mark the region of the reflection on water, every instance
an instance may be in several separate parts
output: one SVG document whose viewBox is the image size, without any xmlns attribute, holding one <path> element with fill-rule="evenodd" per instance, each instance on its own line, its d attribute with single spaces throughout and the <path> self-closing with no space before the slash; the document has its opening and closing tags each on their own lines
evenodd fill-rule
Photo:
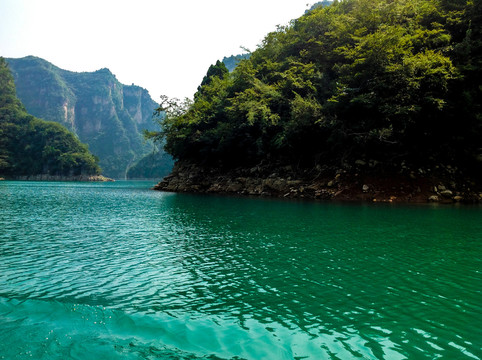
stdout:
<svg viewBox="0 0 482 360">
<path fill-rule="evenodd" d="M 153 192 L 148 182 L 120 182 L 103 184 L 2 182 L 0 188 L 0 352 L 6 358 L 51 358 L 156 359 L 348 359 L 357 357 L 371 359 L 455 358 L 482 359 L 482 305 L 480 301 L 482 285 L 482 228 L 480 207 L 401 206 L 323 203 L 199 196 Z"/>
</svg>

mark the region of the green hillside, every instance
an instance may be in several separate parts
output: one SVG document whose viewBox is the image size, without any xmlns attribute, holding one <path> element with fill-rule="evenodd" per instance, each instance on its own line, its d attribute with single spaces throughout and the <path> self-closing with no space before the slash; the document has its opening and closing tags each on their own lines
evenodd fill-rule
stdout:
<svg viewBox="0 0 482 360">
<path fill-rule="evenodd" d="M 90 154 L 86 145 L 81 143 L 75 136 L 60 124 L 44 121 L 29 115 L 23 105 L 16 96 L 14 81 L 4 58 L 0 58 L 0 175 L 8 177 L 44 174 L 62 176 L 92 175 L 101 173 L 97 158 Z"/>
<path fill-rule="evenodd" d="M 141 159 L 128 170 L 127 175 L 127 179 L 161 179 L 168 175 L 171 171 L 173 167 L 174 162 L 171 156 L 163 151 L 156 150 L 151 153 L 145 156 Z"/>
<path fill-rule="evenodd" d="M 107 68 L 92 72 L 79 73 L 63 70 L 40 58 L 29 56 L 21 59 L 7 59 L 15 80 L 18 96 L 29 112 L 35 116 L 62 124 L 77 135 L 80 140 L 88 144 L 90 149 L 99 159 L 104 172 L 109 177 L 124 178 L 128 168 L 135 163 L 143 156 L 152 152 L 152 145 L 143 141 L 142 130 L 158 130 L 152 120 L 153 111 L 158 105 L 151 98 L 146 90 L 138 86 L 121 84 Z"/>
</svg>

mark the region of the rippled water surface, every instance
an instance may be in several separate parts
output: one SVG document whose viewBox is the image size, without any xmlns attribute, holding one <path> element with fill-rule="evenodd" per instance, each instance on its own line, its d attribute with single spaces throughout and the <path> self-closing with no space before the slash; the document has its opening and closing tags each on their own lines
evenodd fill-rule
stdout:
<svg viewBox="0 0 482 360">
<path fill-rule="evenodd" d="M 120 182 L 102 184 L 80 183 L 0 182 L 0 359 L 398 359 L 482 359 L 482 208 L 467 206 L 401 206 L 324 203 L 197 196 L 150 191 L 151 182 Z"/>
</svg>

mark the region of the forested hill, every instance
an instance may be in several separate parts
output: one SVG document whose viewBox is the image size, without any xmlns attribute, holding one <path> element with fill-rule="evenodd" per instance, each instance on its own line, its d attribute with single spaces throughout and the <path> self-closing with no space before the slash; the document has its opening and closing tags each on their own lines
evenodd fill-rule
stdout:
<svg viewBox="0 0 482 360">
<path fill-rule="evenodd" d="M 166 149 L 177 159 L 199 163 L 232 167 L 253 165 L 263 161 L 284 163 L 304 167 L 332 165 L 348 169 L 357 163 L 374 164 L 380 169 L 407 167 L 414 169 L 449 166 L 473 170 L 480 168 L 481 142 L 481 46 L 482 42 L 481 23 L 482 10 L 480 1 L 412 0 L 393 1 L 371 0 L 343 0 L 328 6 L 315 8 L 289 25 L 267 35 L 259 48 L 246 60 L 242 60 L 232 72 L 221 72 L 202 84 L 192 104 L 165 104 L 168 115 L 163 121 L 163 135 L 166 141 Z"/>
<path fill-rule="evenodd" d="M 86 146 L 79 141 L 75 135 L 59 124 L 38 119 L 28 114 L 23 105 L 16 96 L 13 78 L 9 70 L 5 59 L 0 57 L 0 177 L 12 177 L 34 175 L 48 175 L 62 177 L 97 175 L 100 171 L 97 158 L 90 154 Z"/>
<path fill-rule="evenodd" d="M 100 164 L 107 177 L 123 178 L 130 166 L 135 164 L 143 156 L 152 151 L 152 145 L 143 140 L 142 130 L 158 130 L 152 120 L 152 114 L 158 104 L 153 101 L 146 90 L 138 86 L 121 84 L 107 68 L 92 72 L 79 73 L 63 70 L 40 58 L 29 56 L 24 58 L 7 60 L 12 71 L 17 89 L 17 95 L 29 112 L 35 116 L 60 123 L 79 136 L 80 140 L 88 144 L 91 151 L 100 158 Z"/>
<path fill-rule="evenodd" d="M 459 0 L 342 0 L 327 6 L 317 6 L 301 17 L 267 35 L 260 46 L 230 73 L 221 62 L 211 66 L 192 103 L 165 101 L 160 105 L 168 114 L 162 121 L 163 130 L 157 137 L 166 141 L 166 150 L 179 160 L 172 175 L 158 186 L 160 190 L 231 192 L 253 194 L 276 194 L 280 196 L 309 196 L 334 198 L 359 191 L 361 199 L 382 196 L 386 199 L 439 199 L 444 196 L 469 199 L 481 197 L 472 191 L 481 185 L 482 161 L 482 87 L 482 2 Z"/>
</svg>

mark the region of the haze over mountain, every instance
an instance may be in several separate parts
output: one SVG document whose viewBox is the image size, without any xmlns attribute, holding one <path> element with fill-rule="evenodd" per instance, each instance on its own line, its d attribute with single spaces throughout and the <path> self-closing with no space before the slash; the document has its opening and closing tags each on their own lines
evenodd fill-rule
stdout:
<svg viewBox="0 0 482 360">
<path fill-rule="evenodd" d="M 15 178 L 21 176 L 42 176 L 54 179 L 73 180 L 74 177 L 87 179 L 99 173 L 98 159 L 89 152 L 86 145 L 81 143 L 76 136 L 59 124 L 38 119 L 27 113 L 23 105 L 16 96 L 14 81 L 4 58 L 0 57 L 0 175 Z"/>
<path fill-rule="evenodd" d="M 107 177 L 124 178 L 129 168 L 154 149 L 152 144 L 144 142 L 142 130 L 157 130 L 156 124 L 152 120 L 152 115 L 158 104 L 152 100 L 147 90 L 133 84 L 127 85 L 121 84 L 110 70 L 105 68 L 94 72 L 73 72 L 61 69 L 45 60 L 32 56 L 18 59 L 7 59 L 13 75 L 17 89 L 17 94 L 29 113 L 37 117 L 62 124 L 77 135 L 81 141 L 89 145 L 90 151 L 99 157 L 103 172 Z"/>
</svg>

